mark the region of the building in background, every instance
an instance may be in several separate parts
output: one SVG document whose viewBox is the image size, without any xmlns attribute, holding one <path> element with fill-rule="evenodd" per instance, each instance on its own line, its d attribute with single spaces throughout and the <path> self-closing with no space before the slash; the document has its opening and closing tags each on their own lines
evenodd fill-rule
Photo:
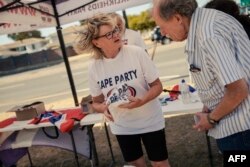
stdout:
<svg viewBox="0 0 250 167">
<path fill-rule="evenodd" d="M 77 54 L 74 49 L 74 46 L 79 39 L 80 35 L 78 34 L 82 32 L 81 31 L 83 27 L 78 25 L 76 25 L 74 26 L 69 27 L 62 29 L 62 31 L 63 37 L 66 49 L 67 55 L 69 57 L 77 55 Z M 60 44 L 59 41 L 57 33 L 53 33 L 49 35 L 48 35 L 47 39 L 48 39 L 49 43 L 46 47 L 54 50 L 58 50 L 56 51 L 61 52 Z"/>
<path fill-rule="evenodd" d="M 36 52 L 43 50 L 46 50 L 46 45 L 47 45 L 49 41 L 45 39 L 41 38 L 28 38 L 30 39 L 19 40 L 21 41 L 16 41 L 10 44 L 0 45 L 0 56 L 5 56 L 3 57 L 9 56 L 25 54 L 28 54 Z"/>
<path fill-rule="evenodd" d="M 53 50 L 48 48 L 49 40 L 41 38 L 28 38 L 30 39 L 25 39 L 20 41 L 16 41 L 10 44 L 1 45 L 0 48 L 0 76 L 17 73 L 20 72 L 29 70 L 43 67 L 55 64 L 62 62 L 62 55 L 57 52 Z"/>
<path fill-rule="evenodd" d="M 13 43 L 2 45 L 0 45 L 0 76 L 11 74 L 28 70 L 32 69 L 39 68 L 55 64 L 63 61 L 60 45 L 58 38 L 57 33 L 50 34 L 46 39 L 40 38 L 33 38 L 25 39 L 21 41 L 14 41 Z M 79 33 L 81 32 L 82 26 L 72 26 L 67 28 L 62 29 L 62 32 L 66 49 L 67 55 L 68 57 L 77 55 L 74 49 L 75 44 L 79 38 Z"/>
</svg>

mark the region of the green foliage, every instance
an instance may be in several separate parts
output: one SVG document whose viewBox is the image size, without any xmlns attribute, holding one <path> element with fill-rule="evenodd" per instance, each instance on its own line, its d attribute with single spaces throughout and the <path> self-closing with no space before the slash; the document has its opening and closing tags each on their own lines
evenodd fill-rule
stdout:
<svg viewBox="0 0 250 167">
<path fill-rule="evenodd" d="M 128 23 L 128 25 L 130 29 L 143 31 L 148 30 L 152 30 L 156 25 L 153 19 L 152 18 L 149 10 L 148 10 L 141 12 L 140 15 L 127 15 Z M 85 24 L 85 21 L 87 20 L 81 20 L 80 23 L 81 25 Z"/>
<path fill-rule="evenodd" d="M 129 28 L 136 30 L 144 31 L 145 30 L 153 29 L 153 26 L 154 28 L 156 24 L 155 23 L 150 14 L 150 12 L 151 11 L 147 10 L 140 13 L 142 14 L 139 15 L 129 15 L 128 18 Z"/>
<path fill-rule="evenodd" d="M 8 34 L 8 37 L 16 41 L 21 40 L 27 39 L 30 38 L 41 38 L 41 32 L 36 30 L 31 31 L 23 32 L 18 33 Z"/>
</svg>

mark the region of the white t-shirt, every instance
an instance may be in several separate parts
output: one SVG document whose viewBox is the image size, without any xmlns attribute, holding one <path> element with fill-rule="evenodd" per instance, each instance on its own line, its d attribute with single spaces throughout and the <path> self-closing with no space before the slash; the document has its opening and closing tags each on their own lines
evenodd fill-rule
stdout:
<svg viewBox="0 0 250 167">
<path fill-rule="evenodd" d="M 90 64 L 88 73 L 89 77 L 89 84 L 90 92 L 93 97 L 98 96 L 102 93 L 107 99 L 107 94 L 114 88 L 123 83 L 127 84 L 132 95 L 139 98 L 143 97 L 149 89 L 148 83 L 151 83 L 157 79 L 159 75 L 158 74 L 155 66 L 147 54 L 142 48 L 135 46 L 130 45 L 126 46 L 125 44 L 121 49 L 117 56 L 113 59 L 102 59 L 94 60 Z M 110 123 L 111 130 L 113 134 L 121 135 L 124 134 L 137 134 L 150 132 L 159 130 L 165 128 L 165 122 L 162 111 L 161 106 L 157 98 L 156 98 L 142 106 L 134 109 L 123 109 L 116 107 L 109 107 L 109 109 L 112 114 L 114 118 L 114 122 Z"/>
<path fill-rule="evenodd" d="M 124 34 L 122 38 L 124 45 L 135 45 L 140 47 L 146 50 L 147 50 L 147 46 L 145 45 L 144 41 L 141 36 L 139 32 L 129 29 L 126 29 Z"/>
</svg>

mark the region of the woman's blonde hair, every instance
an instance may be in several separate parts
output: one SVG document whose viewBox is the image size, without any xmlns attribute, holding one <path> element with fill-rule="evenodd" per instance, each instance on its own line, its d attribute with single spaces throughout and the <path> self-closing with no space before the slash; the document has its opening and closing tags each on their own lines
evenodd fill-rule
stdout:
<svg viewBox="0 0 250 167">
<path fill-rule="evenodd" d="M 93 54 L 93 58 L 98 59 L 102 59 L 103 57 L 103 53 L 101 49 L 95 46 L 92 42 L 92 40 L 97 38 L 99 35 L 100 27 L 104 25 L 112 26 L 113 29 L 116 25 L 116 22 L 111 18 L 109 14 L 97 14 L 91 18 L 87 19 L 83 28 L 84 29 L 79 32 L 80 36 L 80 38 L 75 47 L 75 50 L 79 53 L 87 52 L 91 52 Z"/>
<path fill-rule="evenodd" d="M 115 19 L 117 25 L 120 24 L 121 24 L 121 27 L 118 28 L 120 28 L 120 32 L 123 33 L 124 33 L 126 28 L 125 25 L 125 21 L 123 17 L 117 13 L 113 12 L 115 13 L 110 13 L 110 15 L 109 13 L 110 17 Z"/>
</svg>

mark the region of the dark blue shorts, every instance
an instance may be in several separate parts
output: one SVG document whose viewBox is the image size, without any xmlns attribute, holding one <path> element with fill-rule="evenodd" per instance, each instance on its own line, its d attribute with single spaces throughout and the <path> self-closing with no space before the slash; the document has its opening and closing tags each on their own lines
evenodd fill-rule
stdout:
<svg viewBox="0 0 250 167">
<path fill-rule="evenodd" d="M 229 136 L 221 139 L 216 139 L 218 147 L 222 152 L 225 151 L 229 151 L 227 150 L 234 151 L 240 151 L 238 150 L 245 151 L 243 150 L 248 151 L 250 150 L 250 130 L 245 130 L 247 131 L 240 132 Z"/>
<path fill-rule="evenodd" d="M 130 162 L 136 160 L 142 156 L 143 156 L 143 153 L 141 141 L 143 142 L 146 151 L 149 159 L 151 161 L 162 161 L 168 159 L 168 153 L 166 143 L 165 134 L 165 130 L 163 129 L 158 131 L 141 134 L 131 135 L 116 135 L 119 144 L 124 158 L 126 162 Z"/>
</svg>

